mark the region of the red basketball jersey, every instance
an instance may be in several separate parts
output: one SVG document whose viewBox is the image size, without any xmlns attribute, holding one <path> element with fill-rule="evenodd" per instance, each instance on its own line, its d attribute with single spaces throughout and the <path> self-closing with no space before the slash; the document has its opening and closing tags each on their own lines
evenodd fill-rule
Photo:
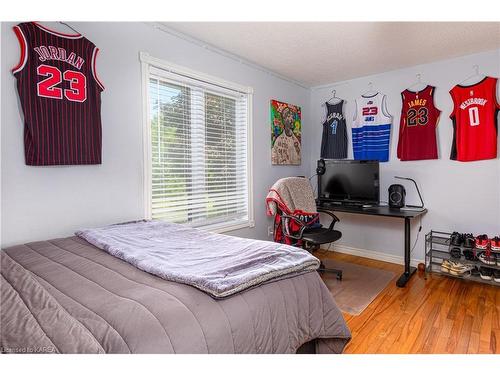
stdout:
<svg viewBox="0 0 500 375">
<path fill-rule="evenodd" d="M 454 103 L 454 108 L 450 117 L 453 121 L 453 128 L 454 132 L 452 148 L 450 157 L 452 160 L 465 161 L 471 161 L 487 159 L 493 159 L 497 157 L 497 135 L 498 131 L 497 116 L 500 107 L 497 102 L 496 95 L 497 78 L 486 77 L 478 83 L 470 86 L 458 85 L 449 90 Z"/>
<path fill-rule="evenodd" d="M 94 44 L 79 34 L 68 35 L 51 30 L 37 23 L 31 22 L 18 24 L 14 29 L 21 47 L 21 56 L 19 64 L 12 70 L 17 80 L 17 87 L 24 116 L 24 131 L 25 159 L 27 165 L 101 164 L 101 93 L 104 88 L 97 78 L 95 67 L 95 61 L 98 49 Z"/>
<path fill-rule="evenodd" d="M 402 109 L 399 132 L 399 137 L 397 153 L 398 158 L 403 161 L 431 159 L 437 159 L 438 157 L 436 138 L 436 128 L 441 111 L 435 107 L 433 95 L 435 90 L 434 86 L 427 86 L 422 90 L 417 92 L 406 90 L 401 93 L 402 99 Z"/>
</svg>

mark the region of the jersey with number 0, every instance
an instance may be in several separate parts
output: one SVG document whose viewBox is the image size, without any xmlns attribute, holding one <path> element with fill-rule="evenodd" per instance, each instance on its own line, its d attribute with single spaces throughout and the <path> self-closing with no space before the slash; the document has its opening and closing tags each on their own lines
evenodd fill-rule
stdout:
<svg viewBox="0 0 500 375">
<path fill-rule="evenodd" d="M 500 107 L 497 102 L 496 95 L 497 78 L 490 77 L 486 77 L 476 84 L 468 86 L 462 85 L 457 85 L 450 90 L 450 93 L 454 103 L 454 109 L 450 116 L 453 121 L 454 135 L 450 159 L 464 161 L 471 161 L 487 159 L 493 159 L 497 157 L 497 138 L 498 128 L 497 115 Z"/>
<path fill-rule="evenodd" d="M 356 111 L 352 128 L 353 155 L 355 160 L 377 160 L 384 162 L 389 161 L 389 151 L 392 116 L 388 114 L 386 106 L 386 96 L 380 93 L 370 96 L 361 96 L 356 101 Z"/>
<path fill-rule="evenodd" d="M 26 165 L 101 164 L 101 115 L 100 113 L 102 85 L 97 78 L 95 70 L 95 61 L 98 48 L 91 42 L 79 34 L 68 35 L 51 30 L 37 23 L 31 22 L 18 25 L 13 28 L 21 47 L 21 56 L 19 64 L 12 70 L 17 80 L 17 87 L 24 116 L 24 140 Z"/>
<path fill-rule="evenodd" d="M 436 136 L 436 129 L 440 112 L 434 105 L 434 87 L 429 85 L 417 92 L 408 90 L 401 92 L 402 100 L 402 108 L 397 153 L 398 158 L 403 161 L 433 159 L 438 159 L 438 154 Z"/>
</svg>

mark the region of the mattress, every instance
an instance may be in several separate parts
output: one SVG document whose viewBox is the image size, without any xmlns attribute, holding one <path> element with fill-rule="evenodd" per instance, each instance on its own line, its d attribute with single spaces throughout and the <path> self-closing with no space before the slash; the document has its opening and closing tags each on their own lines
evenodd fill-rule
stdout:
<svg viewBox="0 0 500 375">
<path fill-rule="evenodd" d="M 97 353 L 294 353 L 305 343 L 314 342 L 316 353 L 341 353 L 352 336 L 330 293 L 316 271 L 266 283 L 225 299 L 218 300 L 193 287 L 165 280 L 143 271 L 99 249 L 80 238 L 70 237 L 15 246 L 0 251 L 2 294 L 0 344 L 4 352 Z"/>
</svg>

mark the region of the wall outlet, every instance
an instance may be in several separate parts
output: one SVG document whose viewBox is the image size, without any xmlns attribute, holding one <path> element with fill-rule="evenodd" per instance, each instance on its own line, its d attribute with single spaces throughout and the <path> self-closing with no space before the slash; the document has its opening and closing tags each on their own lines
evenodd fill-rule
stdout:
<svg viewBox="0 0 500 375">
<path fill-rule="evenodd" d="M 272 237 L 273 235 L 273 226 L 268 226 L 267 231 L 268 229 L 268 237 Z"/>
</svg>

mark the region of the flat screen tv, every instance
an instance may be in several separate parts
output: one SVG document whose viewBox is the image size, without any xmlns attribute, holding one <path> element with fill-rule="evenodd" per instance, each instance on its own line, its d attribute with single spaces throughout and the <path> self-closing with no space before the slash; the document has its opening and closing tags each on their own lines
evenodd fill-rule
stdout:
<svg viewBox="0 0 500 375">
<path fill-rule="evenodd" d="M 339 160 L 331 160 L 325 159 L 325 173 L 322 175 L 318 175 L 318 197 L 321 202 L 326 202 L 352 204 L 379 204 L 379 161 Z"/>
</svg>

